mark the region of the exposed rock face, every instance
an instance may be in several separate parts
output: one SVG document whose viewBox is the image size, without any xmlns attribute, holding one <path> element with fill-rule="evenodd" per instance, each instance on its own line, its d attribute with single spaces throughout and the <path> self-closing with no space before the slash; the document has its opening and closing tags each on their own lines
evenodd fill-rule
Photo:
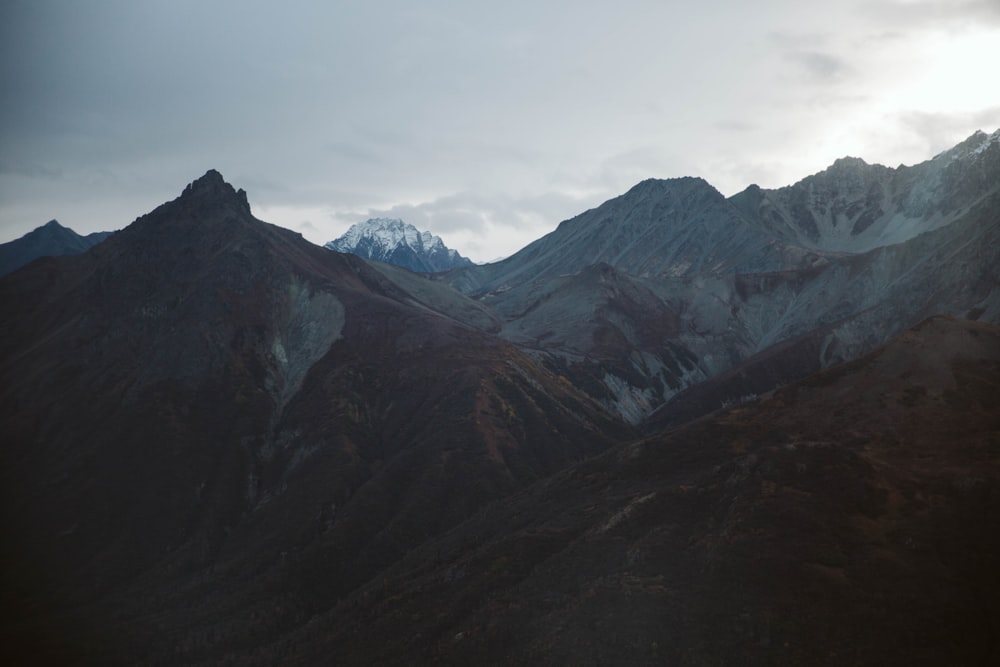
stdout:
<svg viewBox="0 0 1000 667">
<path fill-rule="evenodd" d="M 70 229 L 62 226 L 54 219 L 46 224 L 11 242 L 0 244 L 0 276 L 5 275 L 41 257 L 70 255 L 82 253 L 110 236 L 112 232 L 98 232 L 82 236 Z"/>
<path fill-rule="evenodd" d="M 799 248 L 786 248 L 775 236 L 759 225 L 751 224 L 731 202 L 701 178 L 680 178 L 667 180 L 649 179 L 638 184 L 626 193 L 559 225 L 558 229 L 497 264 L 469 267 L 451 272 L 443 279 L 464 292 L 475 295 L 502 291 L 512 286 L 574 273 L 600 262 L 639 278 L 665 278 L 734 271 L 739 267 L 772 270 L 814 262 L 818 257 Z"/>
<path fill-rule="evenodd" d="M 427 232 L 422 232 L 398 219 L 375 218 L 354 225 L 341 237 L 324 245 L 328 249 L 357 255 L 365 258 L 387 263 L 421 273 L 438 272 L 472 264 L 471 260 L 461 256 L 457 251 L 447 248 L 439 237 Z"/>
<path fill-rule="evenodd" d="M 537 354 L 607 405 L 617 405 L 620 414 L 635 423 L 685 389 L 734 368 L 771 347 L 794 340 L 810 340 L 810 351 L 797 343 L 796 364 L 781 363 L 782 373 L 763 371 L 766 376 L 735 385 L 726 400 L 770 388 L 833 363 L 857 357 L 934 313 L 1000 322 L 997 262 L 1000 258 L 1000 133 L 977 133 L 958 146 L 920 165 L 891 169 L 854 158 L 839 159 L 832 167 L 784 189 L 766 191 L 754 186 L 728 200 L 700 179 L 645 180 L 627 193 L 562 224 L 555 231 L 502 262 L 454 270 L 439 278 L 492 307 L 505 321 L 501 334 Z M 607 266 L 628 289 L 596 291 L 584 286 L 597 263 Z M 666 322 L 671 325 L 651 328 L 650 322 Z"/>
<path fill-rule="evenodd" d="M 996 176 L 1000 170 L 1000 132 L 989 135 L 978 132 L 961 144 L 919 165 L 892 169 L 879 165 L 870 165 L 858 158 L 842 158 L 826 170 L 785 188 L 766 192 L 754 186 L 730 199 L 752 220 L 763 225 L 784 241 L 817 250 L 859 253 L 883 246 L 901 243 L 926 232 L 954 222 L 964 214 L 964 208 L 996 193 L 998 186 Z"/>
</svg>

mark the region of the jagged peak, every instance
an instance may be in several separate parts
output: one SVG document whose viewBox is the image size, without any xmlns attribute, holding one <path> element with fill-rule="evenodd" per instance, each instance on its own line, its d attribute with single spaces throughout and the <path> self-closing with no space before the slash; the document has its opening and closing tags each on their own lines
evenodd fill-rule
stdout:
<svg viewBox="0 0 1000 667">
<path fill-rule="evenodd" d="M 414 258 L 402 260 L 399 265 L 418 271 L 441 270 L 471 263 L 471 261 L 461 256 L 457 251 L 447 248 L 441 238 L 428 231 L 419 231 L 415 226 L 397 218 L 384 218 L 376 217 L 354 224 L 340 237 L 325 244 L 326 248 L 339 252 L 345 252 L 383 261 L 400 262 L 398 258 L 393 259 L 393 255 L 399 250 L 412 254 Z M 426 259 L 429 255 L 443 253 L 449 258 L 444 264 L 438 259 L 432 260 Z"/>
<path fill-rule="evenodd" d="M 37 227 L 26 235 L 38 235 L 50 237 L 59 236 L 63 237 L 72 236 L 79 236 L 75 231 L 61 224 L 57 220 L 53 219 L 43 225 Z"/>
<path fill-rule="evenodd" d="M 203 198 L 222 199 L 232 199 L 249 214 L 250 209 L 246 193 L 243 189 L 236 189 L 226 181 L 220 172 L 214 169 L 209 169 L 203 176 L 188 184 L 182 192 L 181 199 Z"/>
<path fill-rule="evenodd" d="M 1000 143 L 1000 128 L 992 133 L 988 134 L 981 130 L 977 130 L 967 138 L 955 146 L 935 156 L 935 160 L 942 157 L 948 158 L 953 160 L 980 154 L 996 143 Z"/>
</svg>

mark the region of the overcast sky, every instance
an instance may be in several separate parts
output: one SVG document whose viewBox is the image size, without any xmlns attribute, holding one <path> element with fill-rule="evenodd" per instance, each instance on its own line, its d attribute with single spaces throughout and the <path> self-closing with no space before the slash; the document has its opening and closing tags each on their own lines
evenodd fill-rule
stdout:
<svg viewBox="0 0 1000 667">
<path fill-rule="evenodd" d="M 121 228 L 162 202 L 175 198 L 187 183 L 214 167 L 234 186 L 245 189 L 256 217 L 290 228 L 319 244 L 341 235 L 351 224 L 376 215 L 398 217 L 443 236 L 446 244 L 479 261 L 507 255 L 571 217 L 650 177 L 702 176 L 728 196 L 753 183 L 766 187 L 786 186 L 848 154 L 891 166 L 921 162 L 980 129 L 990 132 L 1000 127 L 1000 0 L 866 0 L 814 3 L 792 0 L 608 1 L 306 1 L 2 0 L 0 9 L 0 241 L 9 241 L 54 218 L 81 233 Z"/>
</svg>

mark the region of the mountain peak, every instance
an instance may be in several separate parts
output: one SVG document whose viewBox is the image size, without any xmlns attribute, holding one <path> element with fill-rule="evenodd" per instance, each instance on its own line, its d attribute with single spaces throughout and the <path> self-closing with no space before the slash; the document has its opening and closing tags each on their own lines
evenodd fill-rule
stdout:
<svg viewBox="0 0 1000 667">
<path fill-rule="evenodd" d="M 471 261 L 445 246 L 441 238 L 428 231 L 420 231 L 414 226 L 396 218 L 372 218 L 363 222 L 354 224 L 344 235 L 325 244 L 326 248 L 396 265 L 417 272 L 438 272 L 461 266 L 471 265 Z"/>
<path fill-rule="evenodd" d="M 226 181 L 220 172 L 214 169 L 209 169 L 204 175 L 187 185 L 181 195 L 181 199 L 203 199 L 232 200 L 248 213 L 250 209 L 246 193 L 243 189 L 236 189 Z"/>
<path fill-rule="evenodd" d="M 7 243 L 0 244 L 0 276 L 6 275 L 40 257 L 70 255 L 82 253 L 108 236 L 110 232 L 93 233 L 86 236 L 81 236 L 71 229 L 60 224 L 54 219 L 15 240 Z"/>
<path fill-rule="evenodd" d="M 619 198 L 628 201 L 635 201 L 651 199 L 672 198 L 687 201 L 699 200 L 710 201 L 719 201 L 724 200 L 724 196 L 713 186 L 703 178 L 699 177 L 684 176 L 666 179 L 649 178 L 639 182 Z"/>
<path fill-rule="evenodd" d="M 700 177 L 686 176 L 663 179 L 661 178 L 650 178 L 642 180 L 630 189 L 629 192 L 654 192 L 672 190 L 690 189 L 707 187 L 714 190 L 715 188 L 704 179 Z"/>
<path fill-rule="evenodd" d="M 845 156 L 835 160 L 832 166 L 841 168 L 850 167 L 860 167 L 869 166 L 867 162 L 862 158 L 851 156 Z"/>
<path fill-rule="evenodd" d="M 943 158 L 949 161 L 979 155 L 995 144 L 1000 144 L 1000 128 L 992 133 L 988 134 L 982 130 L 977 130 L 963 141 L 956 145 L 942 152 L 935 156 L 935 160 Z"/>
</svg>

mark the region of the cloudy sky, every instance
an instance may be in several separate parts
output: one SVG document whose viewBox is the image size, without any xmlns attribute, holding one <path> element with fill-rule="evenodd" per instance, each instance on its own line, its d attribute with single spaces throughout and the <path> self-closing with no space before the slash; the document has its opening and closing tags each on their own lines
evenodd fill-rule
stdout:
<svg viewBox="0 0 1000 667">
<path fill-rule="evenodd" d="M 0 241 L 11 240 L 53 218 L 81 233 L 119 228 L 177 194 L 210 167 L 247 191 L 256 217 L 294 229 L 318 244 L 333 239 L 353 223 L 376 215 L 398 217 L 442 236 L 447 244 L 480 262 L 509 254 L 573 216 L 649 177 L 702 176 L 728 196 L 754 182 L 768 188 L 790 184 L 847 154 L 892 166 L 920 162 L 980 129 L 990 132 L 1000 127 L 1000 0 L 845 0 L 820 4 L 789 0 L 525 1 L 489 2 L 449 1 L 51 0 L 3 0 L 0 14 Z"/>
</svg>

